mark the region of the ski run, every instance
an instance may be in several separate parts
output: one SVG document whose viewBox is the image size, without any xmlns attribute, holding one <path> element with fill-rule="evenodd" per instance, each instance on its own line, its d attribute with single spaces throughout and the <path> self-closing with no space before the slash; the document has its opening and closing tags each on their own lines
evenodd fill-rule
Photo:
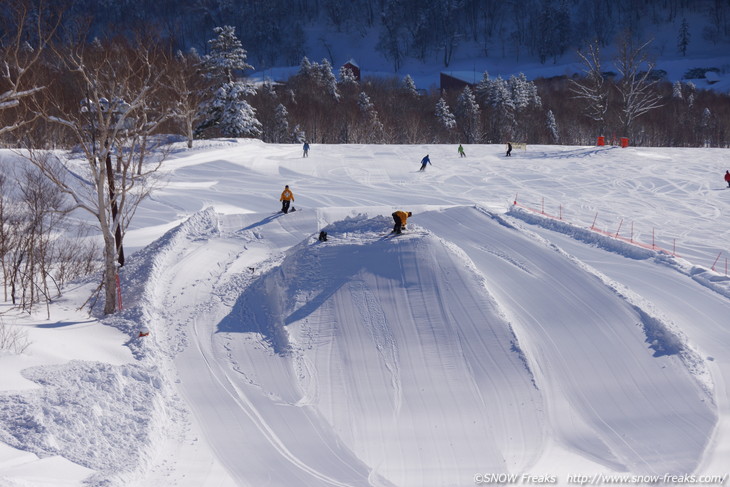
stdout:
<svg viewBox="0 0 730 487">
<path fill-rule="evenodd" d="M 51 317 L 7 312 L 1 322 L 25 330 L 31 345 L 21 354 L 0 351 L 0 486 L 222 486 L 448 487 L 487 484 L 726 485 L 730 445 L 730 279 L 727 274 L 730 192 L 722 178 L 730 163 L 725 150 L 706 149 L 528 146 L 505 158 L 503 145 L 467 145 L 464 159 L 454 146 L 316 145 L 304 159 L 299 145 L 267 144 L 254 140 L 218 140 L 187 149 L 181 143 L 164 164 L 162 186 L 139 208 L 125 239 L 127 262 L 121 272 L 123 311 L 109 317 L 79 309 L 98 283 L 98 276 L 73 284 L 51 307 Z M 395 210 L 412 211 L 403 235 L 389 236 Z M 285 184 L 294 192 L 296 212 L 277 213 Z M 0 165 L 23 166 L 13 151 L 1 151 Z M 428 153 L 432 164 L 419 173 L 419 161 Z"/>
</svg>

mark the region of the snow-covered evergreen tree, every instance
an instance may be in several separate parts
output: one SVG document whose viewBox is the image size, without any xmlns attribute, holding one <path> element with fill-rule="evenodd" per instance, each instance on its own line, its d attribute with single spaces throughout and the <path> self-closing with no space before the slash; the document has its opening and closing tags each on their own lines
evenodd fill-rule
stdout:
<svg viewBox="0 0 730 487">
<path fill-rule="evenodd" d="M 485 71 L 483 74 L 482 79 L 475 87 L 474 91 L 478 101 L 485 105 L 487 104 L 491 96 L 492 85 L 492 81 L 489 76 L 488 72 Z"/>
<path fill-rule="evenodd" d="M 507 109 L 514 111 L 515 109 L 514 99 L 512 95 L 512 91 L 509 85 L 508 81 L 504 80 L 500 75 L 495 80 L 491 81 L 487 101 L 488 105 L 496 108 Z"/>
<path fill-rule="evenodd" d="M 223 136 L 235 137 L 256 136 L 262 135 L 261 124 L 256 117 L 256 110 L 243 98 L 253 93 L 247 84 L 236 82 L 223 84 L 216 92 L 215 96 L 206 106 L 207 117 L 201 126 L 205 128 L 216 127 Z"/>
<path fill-rule="evenodd" d="M 419 96 L 419 94 L 414 81 L 410 75 L 406 75 L 403 80 L 402 85 L 403 90 L 408 96 L 417 97 Z"/>
<path fill-rule="evenodd" d="M 357 86 L 358 82 L 352 70 L 348 67 L 344 65 L 340 67 L 339 74 L 339 85 L 346 89 Z"/>
<path fill-rule="evenodd" d="M 364 92 L 360 92 L 358 98 L 358 106 L 360 110 L 363 114 L 367 114 L 372 112 L 375 108 L 368 95 Z"/>
<path fill-rule="evenodd" d="M 442 96 L 437 103 L 435 109 L 435 114 L 436 118 L 441 126 L 448 130 L 453 130 L 456 126 L 456 121 L 454 116 L 445 100 Z"/>
<path fill-rule="evenodd" d="M 542 102 L 538 94 L 537 88 L 535 84 L 527 79 L 524 73 L 518 73 L 520 74 L 511 76 L 508 83 L 511 94 L 514 107 L 519 111 L 529 107 L 540 107 Z"/>
<path fill-rule="evenodd" d="M 499 76 L 495 80 L 491 81 L 487 104 L 493 108 L 491 120 L 490 140 L 507 140 L 512 139 L 515 132 L 515 113 L 516 109 L 510 88 L 508 82 Z"/>
<path fill-rule="evenodd" d="M 358 106 L 365 120 L 364 126 L 365 130 L 364 135 L 361 139 L 363 143 L 374 143 L 382 141 L 383 125 L 380 121 L 376 110 L 368 95 L 364 92 L 360 92 L 358 99 Z"/>
<path fill-rule="evenodd" d="M 467 85 L 457 99 L 456 113 L 458 122 L 465 139 L 466 143 L 470 144 L 479 142 L 481 138 L 480 115 L 480 109 L 476 101 L 476 97 Z"/>
<path fill-rule="evenodd" d="M 672 98 L 677 99 L 683 99 L 682 86 L 682 82 L 678 80 L 673 83 L 673 89 Z"/>
<path fill-rule="evenodd" d="M 296 76 L 302 82 L 304 90 L 320 93 L 323 91 L 336 100 L 339 100 L 340 96 L 337 85 L 337 79 L 333 73 L 331 64 L 327 59 L 323 59 L 321 63 L 311 62 L 305 55 L 300 64 L 300 68 Z"/>
<path fill-rule="evenodd" d="M 301 125 L 297 124 L 292 131 L 291 136 L 294 142 L 299 143 L 303 143 L 307 140 L 306 133 L 300 126 Z"/>
<path fill-rule="evenodd" d="M 546 119 L 547 129 L 551 139 L 552 143 L 556 144 L 559 142 L 559 138 L 558 129 L 554 114 L 553 114 L 552 110 L 548 110 L 546 115 Z"/>
<path fill-rule="evenodd" d="M 337 87 L 337 82 L 336 78 L 333 73 L 332 66 L 327 59 L 323 59 L 319 66 L 319 75 L 321 82 L 321 84 L 325 89 L 329 95 L 338 100 L 340 96 Z"/>
<path fill-rule="evenodd" d="M 246 52 L 235 35 L 235 28 L 230 26 L 215 27 L 216 38 L 209 41 L 211 51 L 203 60 L 202 66 L 206 76 L 220 83 L 214 85 L 214 92 L 201 106 L 201 122 L 195 131 L 199 135 L 210 129 L 217 129 L 221 135 L 233 137 L 256 136 L 262 135 L 261 124 L 256 117 L 256 111 L 244 98 L 256 93 L 255 86 L 235 79 L 234 72 L 254 68 L 246 62 Z"/>
<path fill-rule="evenodd" d="M 250 70 L 254 67 L 247 63 L 247 53 L 240 41 L 235 34 L 235 27 L 231 26 L 215 27 L 214 30 L 218 37 L 208 41 L 210 48 L 210 54 L 204 57 L 203 64 L 203 69 L 208 76 L 215 77 L 222 76 L 226 82 L 230 83 L 234 81 L 234 72 L 239 71 Z"/>
<path fill-rule="evenodd" d="M 274 124 L 272 138 L 275 143 L 286 143 L 290 142 L 290 137 L 289 124 L 287 118 L 288 112 L 285 106 L 280 103 L 275 109 Z"/>
</svg>

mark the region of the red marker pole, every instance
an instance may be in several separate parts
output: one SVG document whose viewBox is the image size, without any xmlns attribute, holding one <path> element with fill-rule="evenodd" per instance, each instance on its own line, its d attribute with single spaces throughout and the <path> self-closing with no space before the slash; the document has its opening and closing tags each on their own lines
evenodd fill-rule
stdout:
<svg viewBox="0 0 730 487">
<path fill-rule="evenodd" d="M 619 224 L 619 226 L 615 234 L 615 237 L 618 237 L 623 221 L 623 219 L 622 218 Z"/>
<path fill-rule="evenodd" d="M 720 252 L 715 260 L 712 265 L 711 270 L 715 271 L 715 266 L 719 259 L 722 254 L 722 251 L 720 251 Z"/>
</svg>

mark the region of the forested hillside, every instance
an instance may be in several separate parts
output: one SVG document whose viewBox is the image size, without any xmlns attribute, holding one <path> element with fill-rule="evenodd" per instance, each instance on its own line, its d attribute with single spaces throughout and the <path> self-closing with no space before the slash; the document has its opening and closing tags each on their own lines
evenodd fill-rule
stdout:
<svg viewBox="0 0 730 487">
<path fill-rule="evenodd" d="M 70 29 L 80 19 L 91 17 L 91 35 L 103 37 L 111 33 L 132 31 L 142 25 L 173 42 L 180 49 L 195 48 L 205 52 L 212 28 L 222 25 L 234 26 L 244 46 L 250 50 L 250 61 L 259 68 L 281 65 L 297 65 L 304 55 L 313 56 L 313 51 L 325 51 L 332 42 L 323 32 L 345 32 L 374 41 L 379 54 L 396 70 L 409 58 L 448 66 L 458 51 L 479 48 L 483 55 L 498 57 L 533 56 L 546 63 L 595 39 L 604 47 L 614 42 L 616 35 L 627 29 L 639 37 L 649 37 L 658 31 L 672 31 L 675 38 L 681 34 L 683 18 L 691 20 L 698 30 L 687 42 L 697 44 L 726 42 L 730 36 L 730 4 L 723 0 L 444 0 L 280 0 L 254 1 L 212 0 L 162 0 L 151 2 L 140 0 L 83 0 L 72 2 L 64 24 Z M 676 45 L 664 47 L 674 52 Z"/>
<path fill-rule="evenodd" d="M 730 142 L 730 96 L 711 84 L 708 76 L 720 79 L 730 67 L 722 57 L 706 60 L 704 51 L 721 50 L 730 42 L 730 2 L 719 0 L 576 1 L 402 0 L 192 1 L 81 1 L 52 6 L 33 0 L 11 0 L 0 12 L 3 56 L 6 62 L 0 83 L 0 137 L 9 146 L 66 147 L 82 145 L 90 156 L 109 153 L 99 145 L 120 136 L 144 152 L 151 135 L 176 133 L 189 139 L 216 137 L 255 137 L 278 143 L 460 143 L 594 144 L 600 135 L 610 144 L 628 138 L 632 145 L 726 147 Z M 433 73 L 467 63 L 473 71 L 472 80 L 446 87 L 431 83 L 419 86 L 410 75 L 412 69 Z M 687 70 L 669 77 L 656 61 L 688 55 Z M 356 49 L 368 55 L 362 77 L 347 66 L 343 53 Z M 557 77 L 532 69 L 529 78 L 519 71 L 523 63 L 547 67 L 570 63 Z M 288 67 L 285 73 L 255 83 L 249 76 L 273 66 Z M 503 76 L 483 68 L 495 60 L 509 60 L 513 71 Z"/>
</svg>

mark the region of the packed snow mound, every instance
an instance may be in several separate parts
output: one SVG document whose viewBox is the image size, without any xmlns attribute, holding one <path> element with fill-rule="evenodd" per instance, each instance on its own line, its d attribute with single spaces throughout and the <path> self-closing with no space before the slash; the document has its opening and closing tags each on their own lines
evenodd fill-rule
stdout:
<svg viewBox="0 0 730 487">
<path fill-rule="evenodd" d="M 543 407 L 541 397 L 512 328 L 484 284 L 485 280 L 463 254 L 436 235 L 410 223 L 405 233 L 391 237 L 392 218 L 360 216 L 327 225 L 328 242 L 319 242 L 310 237 L 290 250 L 279 265 L 264 274 L 243 291 L 229 314 L 218 323 L 217 332 L 232 337 L 226 346 L 233 360 L 264 395 L 291 406 L 315 408 L 333 432 L 358 458 L 397 485 L 443 485 L 458 482 L 465 471 L 527 467 L 534 459 L 543 440 Z M 272 374 L 279 366 L 262 367 L 262 362 L 288 362 L 291 376 Z M 257 355 L 256 364 L 246 367 L 253 353 Z M 245 340 L 252 334 L 258 337 L 252 343 Z"/>
<path fill-rule="evenodd" d="M 370 486 L 372 477 L 384 485 L 452 485 L 462 481 L 464 472 L 520 472 L 539 466 L 552 440 L 569 451 L 613 470 L 639 472 L 694 470 L 718 420 L 704 363 L 681 336 L 646 302 L 547 241 L 505 217 L 477 207 L 459 207 L 419 212 L 402 235 L 390 235 L 391 217 L 355 215 L 321 227 L 329 234 L 326 243 L 304 230 L 319 223 L 310 211 L 280 216 L 216 214 L 209 209 L 195 215 L 154 245 L 152 285 L 146 285 L 152 316 L 187 344 L 177 363 L 183 380 L 207 366 L 212 380 L 184 393 L 188 396 L 218 397 L 212 428 L 248 431 L 229 448 L 246 453 L 256 465 L 260 456 L 269 467 L 259 472 L 232 460 L 227 466 L 240 481 L 260 482 L 274 470 L 281 482 L 313 478 Z M 258 247 L 280 248 L 284 241 L 286 249 L 254 264 Z M 338 462 L 325 461 L 336 450 Z M 169 305 L 183 298 L 184 308 Z M 633 404 L 627 416 L 622 404 Z"/>
<path fill-rule="evenodd" d="M 561 405 L 549 413 L 554 437 L 583 456 L 619 471 L 692 471 L 710 439 L 717 420 L 717 411 L 712 399 L 712 386 L 704 362 L 687 343 L 687 339 L 657 313 L 648 301 L 634 295 L 582 262 L 529 230 L 507 223 L 503 217 L 478 208 L 456 207 L 424 216 L 424 226 L 435 233 L 445 235 L 456 233 L 460 236 L 454 241 L 488 279 L 486 285 L 512 323 L 539 387 L 552 403 Z M 630 418 L 622 414 L 621 404 L 633 404 Z M 554 413 L 572 411 L 571 422 Z"/>
</svg>

